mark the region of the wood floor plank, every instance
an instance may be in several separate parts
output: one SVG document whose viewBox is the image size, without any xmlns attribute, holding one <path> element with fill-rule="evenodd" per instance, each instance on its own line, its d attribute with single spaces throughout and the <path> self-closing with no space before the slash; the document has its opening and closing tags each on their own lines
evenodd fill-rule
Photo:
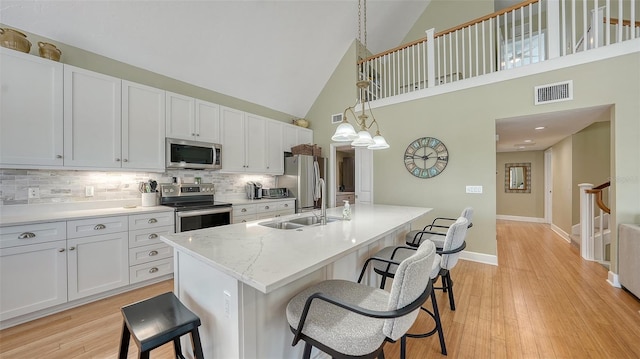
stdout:
<svg viewBox="0 0 640 359">
<path fill-rule="evenodd" d="M 498 266 L 494 266 L 461 260 L 452 271 L 457 310 L 451 311 L 447 294 L 437 290 L 437 298 L 445 335 L 449 358 L 640 358 L 640 301 L 625 290 L 611 287 L 606 281 L 608 270 L 596 263 L 583 260 L 577 248 L 563 240 L 545 224 L 508 221 L 497 221 Z M 174 289 L 172 280 L 153 285 L 0 331 L 0 359 L 64 359 L 115 358 L 118 351 L 121 327 L 120 307 Z M 447 358 L 440 354 L 439 340 L 436 335 L 425 339 L 409 339 L 407 359 Z M 432 329 L 433 319 L 421 312 L 411 331 L 423 332 Z M 170 343 L 152 351 L 152 359 L 173 359 L 173 347 Z M 385 345 L 385 355 L 389 358 L 399 358 L 399 343 Z M 132 342 L 128 355 L 129 359 L 137 358 L 137 348 Z"/>
</svg>

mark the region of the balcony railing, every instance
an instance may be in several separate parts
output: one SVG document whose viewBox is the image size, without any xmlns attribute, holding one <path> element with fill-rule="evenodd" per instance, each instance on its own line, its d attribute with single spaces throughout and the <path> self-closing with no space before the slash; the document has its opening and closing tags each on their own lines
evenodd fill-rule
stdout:
<svg viewBox="0 0 640 359">
<path fill-rule="evenodd" d="M 361 75 L 372 81 L 366 96 L 371 101 L 442 85 L 495 72 L 502 71 L 625 41 L 640 38 L 640 22 L 636 20 L 635 1 L 621 0 L 530 0 L 438 33 L 431 29 L 426 31 L 427 37 L 361 60 L 358 65 Z"/>
</svg>

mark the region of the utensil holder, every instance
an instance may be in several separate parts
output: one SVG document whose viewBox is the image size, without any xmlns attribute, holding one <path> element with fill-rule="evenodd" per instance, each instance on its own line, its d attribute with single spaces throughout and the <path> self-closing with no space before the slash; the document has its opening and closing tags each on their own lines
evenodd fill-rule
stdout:
<svg viewBox="0 0 640 359">
<path fill-rule="evenodd" d="M 151 193 L 142 193 L 142 207 L 149 207 L 156 206 L 157 204 L 157 193 L 153 192 L 149 192 Z"/>
</svg>

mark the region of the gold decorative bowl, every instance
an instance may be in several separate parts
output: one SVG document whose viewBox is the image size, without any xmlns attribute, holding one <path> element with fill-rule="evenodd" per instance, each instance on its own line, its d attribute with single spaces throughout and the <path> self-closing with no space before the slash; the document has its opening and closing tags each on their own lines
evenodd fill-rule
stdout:
<svg viewBox="0 0 640 359">
<path fill-rule="evenodd" d="M 309 121 L 305 119 L 295 119 L 297 120 L 293 120 L 294 125 L 296 125 L 300 127 L 307 128 L 309 125 Z"/>
<path fill-rule="evenodd" d="M 26 53 L 29 53 L 31 47 L 31 43 L 27 40 L 26 35 L 19 31 L 13 29 L 5 28 L 0 28 L 0 46 L 8 48 Z"/>
<path fill-rule="evenodd" d="M 61 50 L 60 50 L 54 45 L 49 43 L 43 42 L 38 42 L 39 50 L 40 57 L 46 58 L 55 61 L 59 61 L 61 54 Z"/>
</svg>

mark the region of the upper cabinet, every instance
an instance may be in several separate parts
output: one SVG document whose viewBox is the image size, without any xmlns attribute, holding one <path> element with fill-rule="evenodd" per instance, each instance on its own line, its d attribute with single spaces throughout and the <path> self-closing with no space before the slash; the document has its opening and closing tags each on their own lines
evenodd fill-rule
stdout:
<svg viewBox="0 0 640 359">
<path fill-rule="evenodd" d="M 216 143 L 220 143 L 220 107 L 216 104 L 174 93 L 166 92 L 166 137 Z"/>
<path fill-rule="evenodd" d="M 283 151 L 290 152 L 292 147 L 301 144 L 313 144 L 313 131 L 309 129 L 293 125 L 284 124 L 283 135 Z"/>
<path fill-rule="evenodd" d="M 165 166 L 165 91 L 155 88 L 123 80 L 122 85 L 122 168 L 162 170 Z"/>
<path fill-rule="evenodd" d="M 63 65 L 53 61 L 11 50 L 0 48 L 0 165 L 63 166 Z"/>
<path fill-rule="evenodd" d="M 283 135 L 284 123 L 278 121 L 268 120 L 266 124 L 266 149 L 265 153 L 266 159 L 266 173 L 275 174 L 283 174 L 284 170 L 284 164 Z"/>
<path fill-rule="evenodd" d="M 221 106 L 220 110 L 222 155 L 222 169 L 226 172 L 246 172 L 247 167 L 245 157 L 246 150 L 245 121 L 245 112 L 222 106 Z"/>
<path fill-rule="evenodd" d="M 117 78 L 68 65 L 64 65 L 64 165 L 78 167 L 93 167 L 116 168 L 121 167 L 122 158 L 121 145 L 121 80 Z"/>
</svg>

